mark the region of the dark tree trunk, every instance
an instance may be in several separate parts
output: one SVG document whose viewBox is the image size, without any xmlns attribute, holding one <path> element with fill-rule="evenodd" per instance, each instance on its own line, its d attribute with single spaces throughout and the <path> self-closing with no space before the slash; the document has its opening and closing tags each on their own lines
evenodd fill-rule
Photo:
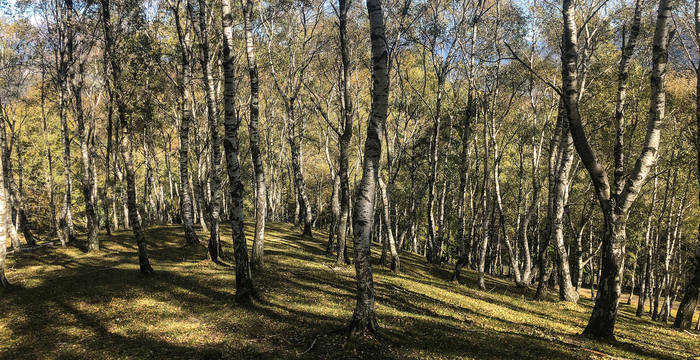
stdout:
<svg viewBox="0 0 700 360">
<path fill-rule="evenodd" d="M 350 142 L 352 137 L 353 123 L 353 106 L 349 88 L 350 66 L 349 51 L 347 41 L 347 26 L 348 0 L 339 0 L 339 41 L 341 56 L 342 69 L 341 86 L 342 90 L 341 117 L 341 125 L 339 129 L 339 167 L 340 187 L 340 210 L 338 222 L 337 239 L 337 265 L 350 264 L 349 256 L 346 250 L 347 246 L 347 241 L 348 225 L 350 217 L 350 198 L 349 169 L 348 163 Z"/>
<path fill-rule="evenodd" d="M 683 298 L 679 306 L 673 326 L 677 328 L 684 329 L 690 328 L 692 324 L 692 318 L 698 303 L 698 298 L 700 294 L 700 224 L 698 225 L 699 237 L 697 247 L 695 251 L 694 258 L 692 258 L 693 271 L 690 279 L 686 285 Z M 696 121 L 699 130 L 696 133 L 697 164 L 698 176 L 700 176 L 700 96 L 696 96 Z M 696 34 L 700 33 L 700 1 L 695 0 L 695 8 L 694 17 Z M 696 70 L 696 94 L 700 94 L 700 66 Z M 698 328 L 700 328 L 700 318 L 698 321 Z M 700 194 L 698 200 L 700 204 Z"/>
<path fill-rule="evenodd" d="M 2 162 L 0 162 L 0 181 L 3 181 L 0 185 L 0 288 L 6 288 L 10 286 L 10 284 L 6 277 L 5 272 L 6 248 L 8 232 L 7 231 L 6 222 L 8 218 L 7 213 L 9 209 L 9 204 L 5 192 L 6 190 L 4 184 L 4 169 L 2 166 Z M 4 119 L 0 119 L 0 121 L 4 121 Z"/>
<path fill-rule="evenodd" d="M 62 212 L 64 237 L 70 242 L 75 239 L 72 209 L 72 185 L 70 147 L 70 136 L 67 119 L 66 112 L 68 101 L 69 61 L 65 50 L 61 52 L 59 68 L 60 78 L 60 95 L 59 114 L 61 126 L 63 145 L 64 174 L 66 185 Z M 65 6 L 63 10 L 65 19 L 64 28 L 68 42 L 73 42 L 72 25 L 73 0 L 64 0 Z M 73 46 L 67 46 L 68 49 Z"/>
</svg>

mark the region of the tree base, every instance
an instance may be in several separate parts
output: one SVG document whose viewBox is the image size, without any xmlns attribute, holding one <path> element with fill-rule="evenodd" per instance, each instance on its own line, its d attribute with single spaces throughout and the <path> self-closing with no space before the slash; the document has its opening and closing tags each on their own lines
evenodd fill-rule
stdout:
<svg viewBox="0 0 700 360">
<path fill-rule="evenodd" d="M 240 288 L 236 290 L 235 299 L 235 303 L 243 306 L 252 305 L 253 299 L 257 297 L 257 294 L 255 290 L 251 288 Z"/>
<path fill-rule="evenodd" d="M 10 283 L 9 282 L 5 276 L 4 273 L 0 273 L 0 289 L 9 289 L 13 287 L 14 286 Z"/>
<path fill-rule="evenodd" d="M 379 330 L 375 314 L 368 314 L 369 318 L 364 317 L 361 319 L 354 315 L 350 323 L 346 328 L 346 337 L 349 338 L 354 335 L 369 335 L 378 336 L 378 330 Z"/>
<path fill-rule="evenodd" d="M 148 261 L 144 262 L 141 262 L 140 267 L 140 273 L 145 276 L 147 276 L 151 275 L 155 273 L 154 269 L 153 269 Z"/>
<path fill-rule="evenodd" d="M 584 332 L 580 335 L 583 337 L 590 339 L 607 342 L 612 344 L 617 343 L 617 341 L 614 335 L 610 334 L 597 334 L 587 331 L 589 330 L 584 330 Z"/>
<path fill-rule="evenodd" d="M 400 273 L 400 261 L 398 257 L 397 257 L 392 258 L 392 259 L 390 268 L 393 273 L 398 274 Z"/>
<path fill-rule="evenodd" d="M 312 230 L 310 225 L 305 225 L 303 231 L 301 235 L 303 237 L 313 238 Z"/>
</svg>

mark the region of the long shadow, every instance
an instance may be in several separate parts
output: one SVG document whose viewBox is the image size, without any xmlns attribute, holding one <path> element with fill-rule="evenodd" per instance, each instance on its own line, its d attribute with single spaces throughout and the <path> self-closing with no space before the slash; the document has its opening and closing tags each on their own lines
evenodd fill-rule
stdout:
<svg viewBox="0 0 700 360">
<path fill-rule="evenodd" d="M 48 358 L 60 355 L 71 358 L 98 358 L 102 357 L 207 359 L 228 358 L 289 358 L 301 353 L 316 339 L 317 345 L 301 358 L 367 358 L 406 359 L 408 353 L 421 358 L 455 358 L 462 357 L 483 359 L 526 358 L 574 359 L 589 357 L 577 345 L 554 339 L 571 338 L 571 334 L 563 334 L 531 324 L 514 322 L 497 314 L 488 316 L 472 306 L 457 305 L 432 293 L 426 294 L 392 283 L 393 279 L 405 279 L 490 303 L 511 311 L 531 313 L 550 322 L 570 322 L 574 312 L 568 309 L 557 317 L 518 303 L 520 295 L 529 294 L 532 290 L 518 291 L 506 280 L 487 277 L 489 288 L 507 292 L 510 302 L 474 289 L 476 275 L 471 271 L 463 271 L 463 279 L 472 287 L 448 282 L 451 270 L 425 264 L 420 256 L 402 253 L 403 273 L 397 275 L 384 268 L 373 267 L 378 275 L 375 285 L 382 339 L 354 338 L 343 348 L 344 339 L 340 336 L 317 337 L 348 323 L 354 301 L 355 285 L 354 278 L 345 273 L 308 267 L 308 262 L 330 262 L 325 255 L 325 240 L 319 236 L 313 240 L 285 234 L 290 226 L 273 224 L 269 227 L 284 236 L 272 235 L 266 245 L 267 261 L 272 264 L 254 277 L 265 289 L 250 307 L 242 307 L 234 303 L 235 283 L 232 277 L 234 267 L 197 264 L 198 273 L 182 272 L 182 262 L 199 263 L 198 258 L 206 249 L 181 247 L 182 232 L 180 226 L 160 227 L 146 231 L 157 274 L 146 279 L 137 274 L 135 245 L 128 233 L 119 233 L 102 241 L 107 250 L 100 259 L 89 255 L 73 257 L 48 251 L 25 261 L 61 267 L 71 275 L 58 277 L 51 274 L 39 285 L 3 294 L 0 300 L 4 312 L 16 314 L 11 321 L 3 321 L 14 341 L 0 348 L 6 350 L 0 358 Z M 154 325 L 187 317 L 215 319 L 206 324 L 210 332 L 227 335 L 206 345 L 183 345 L 144 330 L 120 331 L 114 325 L 126 310 L 111 307 L 114 302 L 139 303 L 143 298 L 184 308 L 175 314 L 162 311 L 157 319 L 145 309 L 131 308 L 139 316 L 152 320 Z M 612 346 L 639 357 L 668 358 L 669 354 L 626 338 Z M 621 320 L 629 327 L 650 325 L 621 312 Z M 336 306 L 341 312 L 327 312 L 313 307 L 323 301 L 330 301 L 324 307 Z M 498 329 L 480 325 L 480 318 L 487 320 Z M 42 353 L 36 352 L 37 344 L 41 344 Z M 124 263 L 133 264 L 132 268 L 124 268 Z M 283 262 L 284 258 L 299 261 Z"/>
</svg>

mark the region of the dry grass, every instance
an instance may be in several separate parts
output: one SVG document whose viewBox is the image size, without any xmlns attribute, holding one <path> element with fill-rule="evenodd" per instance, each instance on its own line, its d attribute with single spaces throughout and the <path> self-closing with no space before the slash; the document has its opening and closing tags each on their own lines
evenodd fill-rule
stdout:
<svg viewBox="0 0 700 360">
<path fill-rule="evenodd" d="M 585 324 L 592 304 L 584 299 L 579 305 L 531 301 L 532 290 L 520 291 L 503 279 L 488 278 L 488 291 L 476 291 L 476 274 L 466 271 L 461 285 L 449 282 L 450 268 L 427 265 L 419 256 L 403 253 L 403 272 L 398 276 L 379 266 L 374 266 L 378 316 L 381 329 L 381 338 L 355 337 L 348 342 L 340 335 L 320 336 L 311 350 L 303 354 L 316 337 L 344 326 L 352 315 L 355 287 L 353 266 L 336 269 L 333 260 L 323 254 L 325 234 L 315 233 L 317 240 L 298 238 L 299 230 L 287 224 L 270 224 L 267 230 L 266 266 L 253 276 L 261 297 L 247 308 L 234 303 L 235 280 L 233 268 L 205 261 L 205 248 L 182 248 L 183 233 L 178 226 L 156 227 L 147 232 L 151 259 L 156 275 L 146 278 L 138 274 L 134 242 L 126 231 L 109 237 L 101 233 L 103 252 L 86 254 L 77 247 L 46 249 L 9 258 L 8 277 L 17 286 L 0 294 L 0 359 L 127 359 L 312 358 L 335 359 L 368 358 L 411 359 L 423 358 L 526 359 L 649 358 L 687 358 L 700 355 L 700 333 L 678 332 L 666 326 L 634 317 L 632 308 L 624 305 L 617 325 L 618 343 L 600 343 L 576 336 Z M 230 253 L 230 229 L 224 226 L 222 236 Z"/>
</svg>

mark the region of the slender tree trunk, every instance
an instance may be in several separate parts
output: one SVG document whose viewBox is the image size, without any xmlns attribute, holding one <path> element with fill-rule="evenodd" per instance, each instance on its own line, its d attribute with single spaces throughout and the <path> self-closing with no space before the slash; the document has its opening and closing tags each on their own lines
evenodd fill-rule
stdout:
<svg viewBox="0 0 700 360">
<path fill-rule="evenodd" d="M 357 302 L 349 328 L 350 332 L 376 332 L 378 326 L 374 306 L 374 287 L 370 256 L 370 233 L 372 228 L 376 194 L 377 181 L 381 152 L 381 141 L 386 121 L 388 109 L 389 82 L 388 69 L 388 53 L 381 0 L 366 0 L 370 24 L 370 29 L 372 64 L 372 107 L 367 129 L 367 138 L 365 143 L 362 179 L 357 189 L 355 204 L 355 208 L 353 212 L 354 248 L 357 285 Z"/>
<path fill-rule="evenodd" d="M 225 134 L 223 139 L 229 182 L 229 193 L 231 198 L 232 206 L 230 213 L 236 270 L 236 301 L 240 303 L 250 302 L 255 293 L 251 274 L 244 228 L 243 201 L 243 185 L 241 179 L 240 166 L 238 157 L 239 147 L 238 131 L 241 120 L 236 116 L 235 99 L 235 74 L 233 56 L 232 52 L 235 45 L 233 35 L 233 21 L 231 0 L 222 0 L 223 46 L 224 90 L 224 118 Z"/>
<path fill-rule="evenodd" d="M 66 112 L 68 101 L 69 62 L 65 55 L 66 54 L 62 54 L 60 68 L 60 87 L 59 114 L 61 126 L 63 145 L 64 174 L 66 185 L 62 210 L 63 218 L 63 228 L 64 236 L 69 243 L 75 239 L 72 209 L 72 182 L 71 169 L 70 146 L 70 133 L 68 127 Z M 65 18 L 65 22 L 64 26 L 68 42 L 72 42 L 72 22 L 73 0 L 65 0 L 65 5 L 64 14 Z"/>
<path fill-rule="evenodd" d="M 193 198 L 190 185 L 189 169 L 188 165 L 189 149 L 189 140 L 190 124 L 192 120 L 192 113 L 187 108 L 190 103 L 188 100 L 189 94 L 187 90 L 191 82 L 191 71 L 189 51 L 189 33 L 182 28 L 180 21 L 179 8 L 176 7 L 172 9 L 175 23 L 178 35 L 181 57 L 182 77 L 178 87 L 180 97 L 178 100 L 178 105 L 180 109 L 179 144 L 180 199 L 180 210 L 185 238 L 185 244 L 190 245 L 197 244 L 199 241 L 194 230 L 193 207 Z"/>
<path fill-rule="evenodd" d="M 332 216 L 331 223 L 329 227 L 329 237 L 326 249 L 326 255 L 331 256 L 333 251 L 332 251 L 335 240 L 338 235 L 337 233 L 338 229 L 340 212 L 340 201 L 339 197 L 340 187 L 340 177 L 336 174 L 333 179 L 333 185 L 331 199 L 331 208 Z"/>
<path fill-rule="evenodd" d="M 481 205 L 482 209 L 482 224 L 481 235 L 482 239 L 479 251 L 479 256 L 477 269 L 478 271 L 478 285 L 481 290 L 486 290 L 484 276 L 486 258 L 489 242 L 489 226 L 488 195 L 491 193 L 488 191 L 489 169 L 488 161 L 489 159 L 489 143 L 487 139 L 488 126 L 487 125 L 487 116 L 484 116 L 483 135 L 484 152 L 483 159 L 483 165 L 484 169 L 482 183 Z"/>
<path fill-rule="evenodd" d="M 307 194 L 305 181 L 302 168 L 302 149 L 303 129 L 298 129 L 296 122 L 294 103 L 290 101 L 286 110 L 287 114 L 288 130 L 288 140 L 290 147 L 291 159 L 294 183 L 299 199 L 300 211 L 303 211 L 303 229 L 302 236 L 312 237 L 312 215 L 311 204 Z M 298 134 L 297 135 L 297 130 L 301 130 Z"/>
<path fill-rule="evenodd" d="M 49 207 L 51 219 L 51 225 L 59 240 L 62 246 L 65 247 L 66 245 L 65 239 L 59 226 L 56 211 L 54 193 L 55 189 L 53 179 L 53 158 L 49 140 L 49 132 L 45 107 L 45 100 L 46 96 L 45 91 L 45 85 L 44 81 L 45 77 L 45 72 L 42 67 L 41 94 L 42 125 L 46 154 L 47 164 L 46 173 L 47 189 L 49 197 Z"/>
<path fill-rule="evenodd" d="M 6 251 L 7 237 L 8 233 L 7 231 L 6 222 L 9 217 L 7 214 L 9 207 L 7 200 L 7 195 L 5 194 L 6 188 L 4 184 L 4 170 L 2 162 L 0 162 L 0 181 L 3 181 L 0 185 L 0 288 L 7 288 L 11 286 L 6 277 L 5 270 Z M 0 121 L 4 121 L 2 118 Z"/>
<path fill-rule="evenodd" d="M 3 167 L 3 182 L 6 205 L 9 209 L 3 214 L 8 217 L 5 219 L 5 227 L 11 240 L 11 242 L 13 249 L 19 251 L 21 246 L 20 240 L 17 232 L 17 228 L 13 222 L 12 210 L 13 198 L 17 203 L 17 198 L 13 196 L 12 186 L 13 182 L 10 154 L 10 150 L 6 136 L 5 123 L 9 121 L 5 119 L 0 119 L 0 142 L 1 160 Z"/>
<path fill-rule="evenodd" d="M 555 214 L 556 183 L 557 173 L 560 168 L 561 158 L 560 153 L 562 141 L 562 134 L 567 132 L 564 126 L 564 119 L 566 115 L 563 101 L 560 97 L 557 119 L 551 140 L 550 140 L 548 172 L 548 193 L 547 222 L 545 230 L 545 234 L 540 245 L 540 250 L 538 254 L 539 277 L 538 284 L 534 300 L 545 300 L 547 290 L 549 259 L 548 255 L 550 242 L 552 237 L 553 221 Z"/>
<path fill-rule="evenodd" d="M 568 181 L 573 161 L 574 149 L 572 136 L 568 130 L 568 121 L 565 115 L 562 119 L 562 131 L 560 140 L 558 157 L 559 163 L 555 175 L 553 189 L 555 193 L 553 201 L 553 209 L 552 228 L 555 241 L 555 247 L 557 251 L 558 266 L 559 294 L 560 300 L 574 302 L 579 301 L 579 295 L 571 281 L 570 269 L 564 236 L 564 229 L 563 224 L 565 207 L 568 201 Z"/>
<path fill-rule="evenodd" d="M 466 220 L 465 201 L 469 179 L 469 161 L 468 157 L 471 133 L 471 120 L 474 115 L 474 107 L 470 92 L 468 99 L 468 110 L 463 119 L 461 135 L 462 141 L 460 176 L 460 182 L 458 204 L 458 216 L 459 226 L 457 235 L 458 253 L 458 258 L 456 262 L 454 271 L 451 280 L 454 281 L 459 281 L 460 269 L 469 263 L 470 246 L 468 250 L 465 246 L 465 236 Z"/>
<path fill-rule="evenodd" d="M 265 171 L 260 146 L 258 125 L 259 111 L 259 82 L 258 71 L 254 49 L 253 27 L 252 22 L 253 0 L 246 0 L 245 4 L 241 0 L 241 5 L 243 9 L 244 28 L 245 28 L 246 53 L 251 94 L 250 107 L 250 116 L 248 124 L 250 146 L 250 150 L 253 166 L 255 189 L 255 225 L 254 240 L 251 259 L 251 265 L 254 268 L 263 264 L 265 222 L 267 214 L 267 189 L 265 179 Z"/>
<path fill-rule="evenodd" d="M 98 236 L 97 201 L 96 185 L 93 180 L 95 175 L 93 139 L 91 139 L 94 133 L 92 129 L 87 129 L 85 125 L 84 112 L 82 102 L 82 93 L 84 72 L 83 68 L 84 64 L 80 59 L 77 59 L 78 73 L 71 71 L 69 76 L 73 98 L 73 104 L 74 114 L 77 126 L 77 133 L 81 152 L 82 166 L 82 191 L 85 204 L 85 210 L 87 221 L 87 239 L 88 251 L 96 251 L 100 250 L 100 245 Z M 73 58 L 73 50 L 70 46 L 68 50 L 70 62 Z"/>
<path fill-rule="evenodd" d="M 350 264 L 349 256 L 346 250 L 347 246 L 347 241 L 348 225 L 350 217 L 350 196 L 349 171 L 349 149 L 352 136 L 353 124 L 353 105 L 349 87 L 349 81 L 351 66 L 347 41 L 347 26 L 348 0 L 339 0 L 339 29 L 339 40 L 342 69 L 341 78 L 342 99 L 341 104 L 341 125 L 339 130 L 341 131 L 338 142 L 339 146 L 339 166 L 340 188 L 340 211 L 338 223 L 337 240 L 337 265 Z"/>
<path fill-rule="evenodd" d="M 627 301 L 627 305 L 631 305 L 632 301 L 632 299 L 636 285 L 635 280 L 636 282 L 636 278 L 637 266 L 639 250 L 638 249 L 635 253 L 635 262 L 632 269 L 631 276 L 630 292 Z"/>
<path fill-rule="evenodd" d="M 429 165 L 430 171 L 428 177 L 428 202 L 427 206 L 428 236 L 428 250 L 427 259 L 430 263 L 435 264 L 439 263 L 438 253 L 440 244 L 438 244 L 439 240 L 435 230 L 437 226 L 434 212 L 436 192 L 438 154 L 439 144 L 439 137 L 441 121 L 441 109 L 444 84 L 444 78 L 439 75 L 437 81 L 436 104 L 435 113 L 433 116 L 433 128 L 431 133 L 430 144 Z"/>
<path fill-rule="evenodd" d="M 135 183 L 135 174 L 133 162 L 133 152 L 131 123 L 129 123 L 126 104 L 122 100 L 121 71 L 119 61 L 115 55 L 113 47 L 110 8 L 109 0 L 101 0 L 102 8 L 102 18 L 105 36 L 105 49 L 108 53 L 115 96 L 115 102 L 117 106 L 120 131 L 121 131 L 120 142 L 120 147 L 126 175 L 127 200 L 129 217 L 129 221 L 137 244 L 140 269 L 141 274 L 147 275 L 154 272 L 149 261 L 147 251 L 147 246 L 138 216 L 137 209 Z"/>
<path fill-rule="evenodd" d="M 106 106 L 107 127 L 106 134 L 107 140 L 105 158 L 105 179 L 103 193 L 103 207 L 105 223 L 105 228 L 107 235 L 111 235 L 112 226 L 119 226 L 116 222 L 112 223 L 110 217 L 110 207 L 113 208 L 114 202 L 114 190 L 113 177 L 110 176 L 112 172 L 110 163 L 113 155 L 113 144 L 112 140 L 113 126 L 113 107 L 114 105 L 113 92 L 108 73 L 109 69 L 109 60 L 107 56 L 107 52 L 103 52 L 103 69 L 105 82 L 105 86 L 108 98 Z M 108 191 L 112 188 L 112 194 Z M 117 216 L 113 212 L 112 216 Z"/>
<path fill-rule="evenodd" d="M 219 132 L 219 117 L 216 92 L 214 80 L 210 66 L 211 60 L 210 54 L 207 5 L 205 0 L 198 0 L 198 15 L 192 14 L 198 33 L 200 55 L 199 59 L 202 72 L 202 79 L 205 91 L 207 116 L 210 136 L 210 144 L 211 149 L 209 178 L 210 198 L 208 209 L 209 227 L 210 236 L 208 244 L 208 255 L 211 260 L 218 261 L 222 252 L 219 235 L 219 219 L 221 204 L 221 196 L 220 192 L 221 182 L 220 174 L 221 170 L 221 154 Z M 257 103 L 257 99 L 253 100 Z"/>
<path fill-rule="evenodd" d="M 683 298 L 679 306 L 673 326 L 677 328 L 684 329 L 690 328 L 692 324 L 692 318 L 696 308 L 700 294 L 700 223 L 698 226 L 699 237 L 694 256 L 691 260 L 693 270 L 690 279 L 686 285 Z M 700 128 L 700 66 L 696 70 L 696 122 L 699 130 Z M 700 43 L 700 26 L 700 1 L 694 0 L 695 8 L 694 17 L 695 23 L 696 41 Z M 697 169 L 700 183 L 700 130 L 696 134 L 697 164 Z M 700 319 L 699 317 L 696 329 L 700 329 Z M 700 194 L 698 200 L 700 204 Z"/>
<path fill-rule="evenodd" d="M 391 225 L 390 218 L 390 205 L 389 201 L 388 190 L 383 180 L 381 175 L 378 175 L 378 182 L 380 193 L 379 192 L 382 202 L 382 213 L 386 231 L 386 241 L 391 257 L 391 262 L 390 267 L 392 271 L 397 273 L 400 272 L 400 259 Z"/>
</svg>

